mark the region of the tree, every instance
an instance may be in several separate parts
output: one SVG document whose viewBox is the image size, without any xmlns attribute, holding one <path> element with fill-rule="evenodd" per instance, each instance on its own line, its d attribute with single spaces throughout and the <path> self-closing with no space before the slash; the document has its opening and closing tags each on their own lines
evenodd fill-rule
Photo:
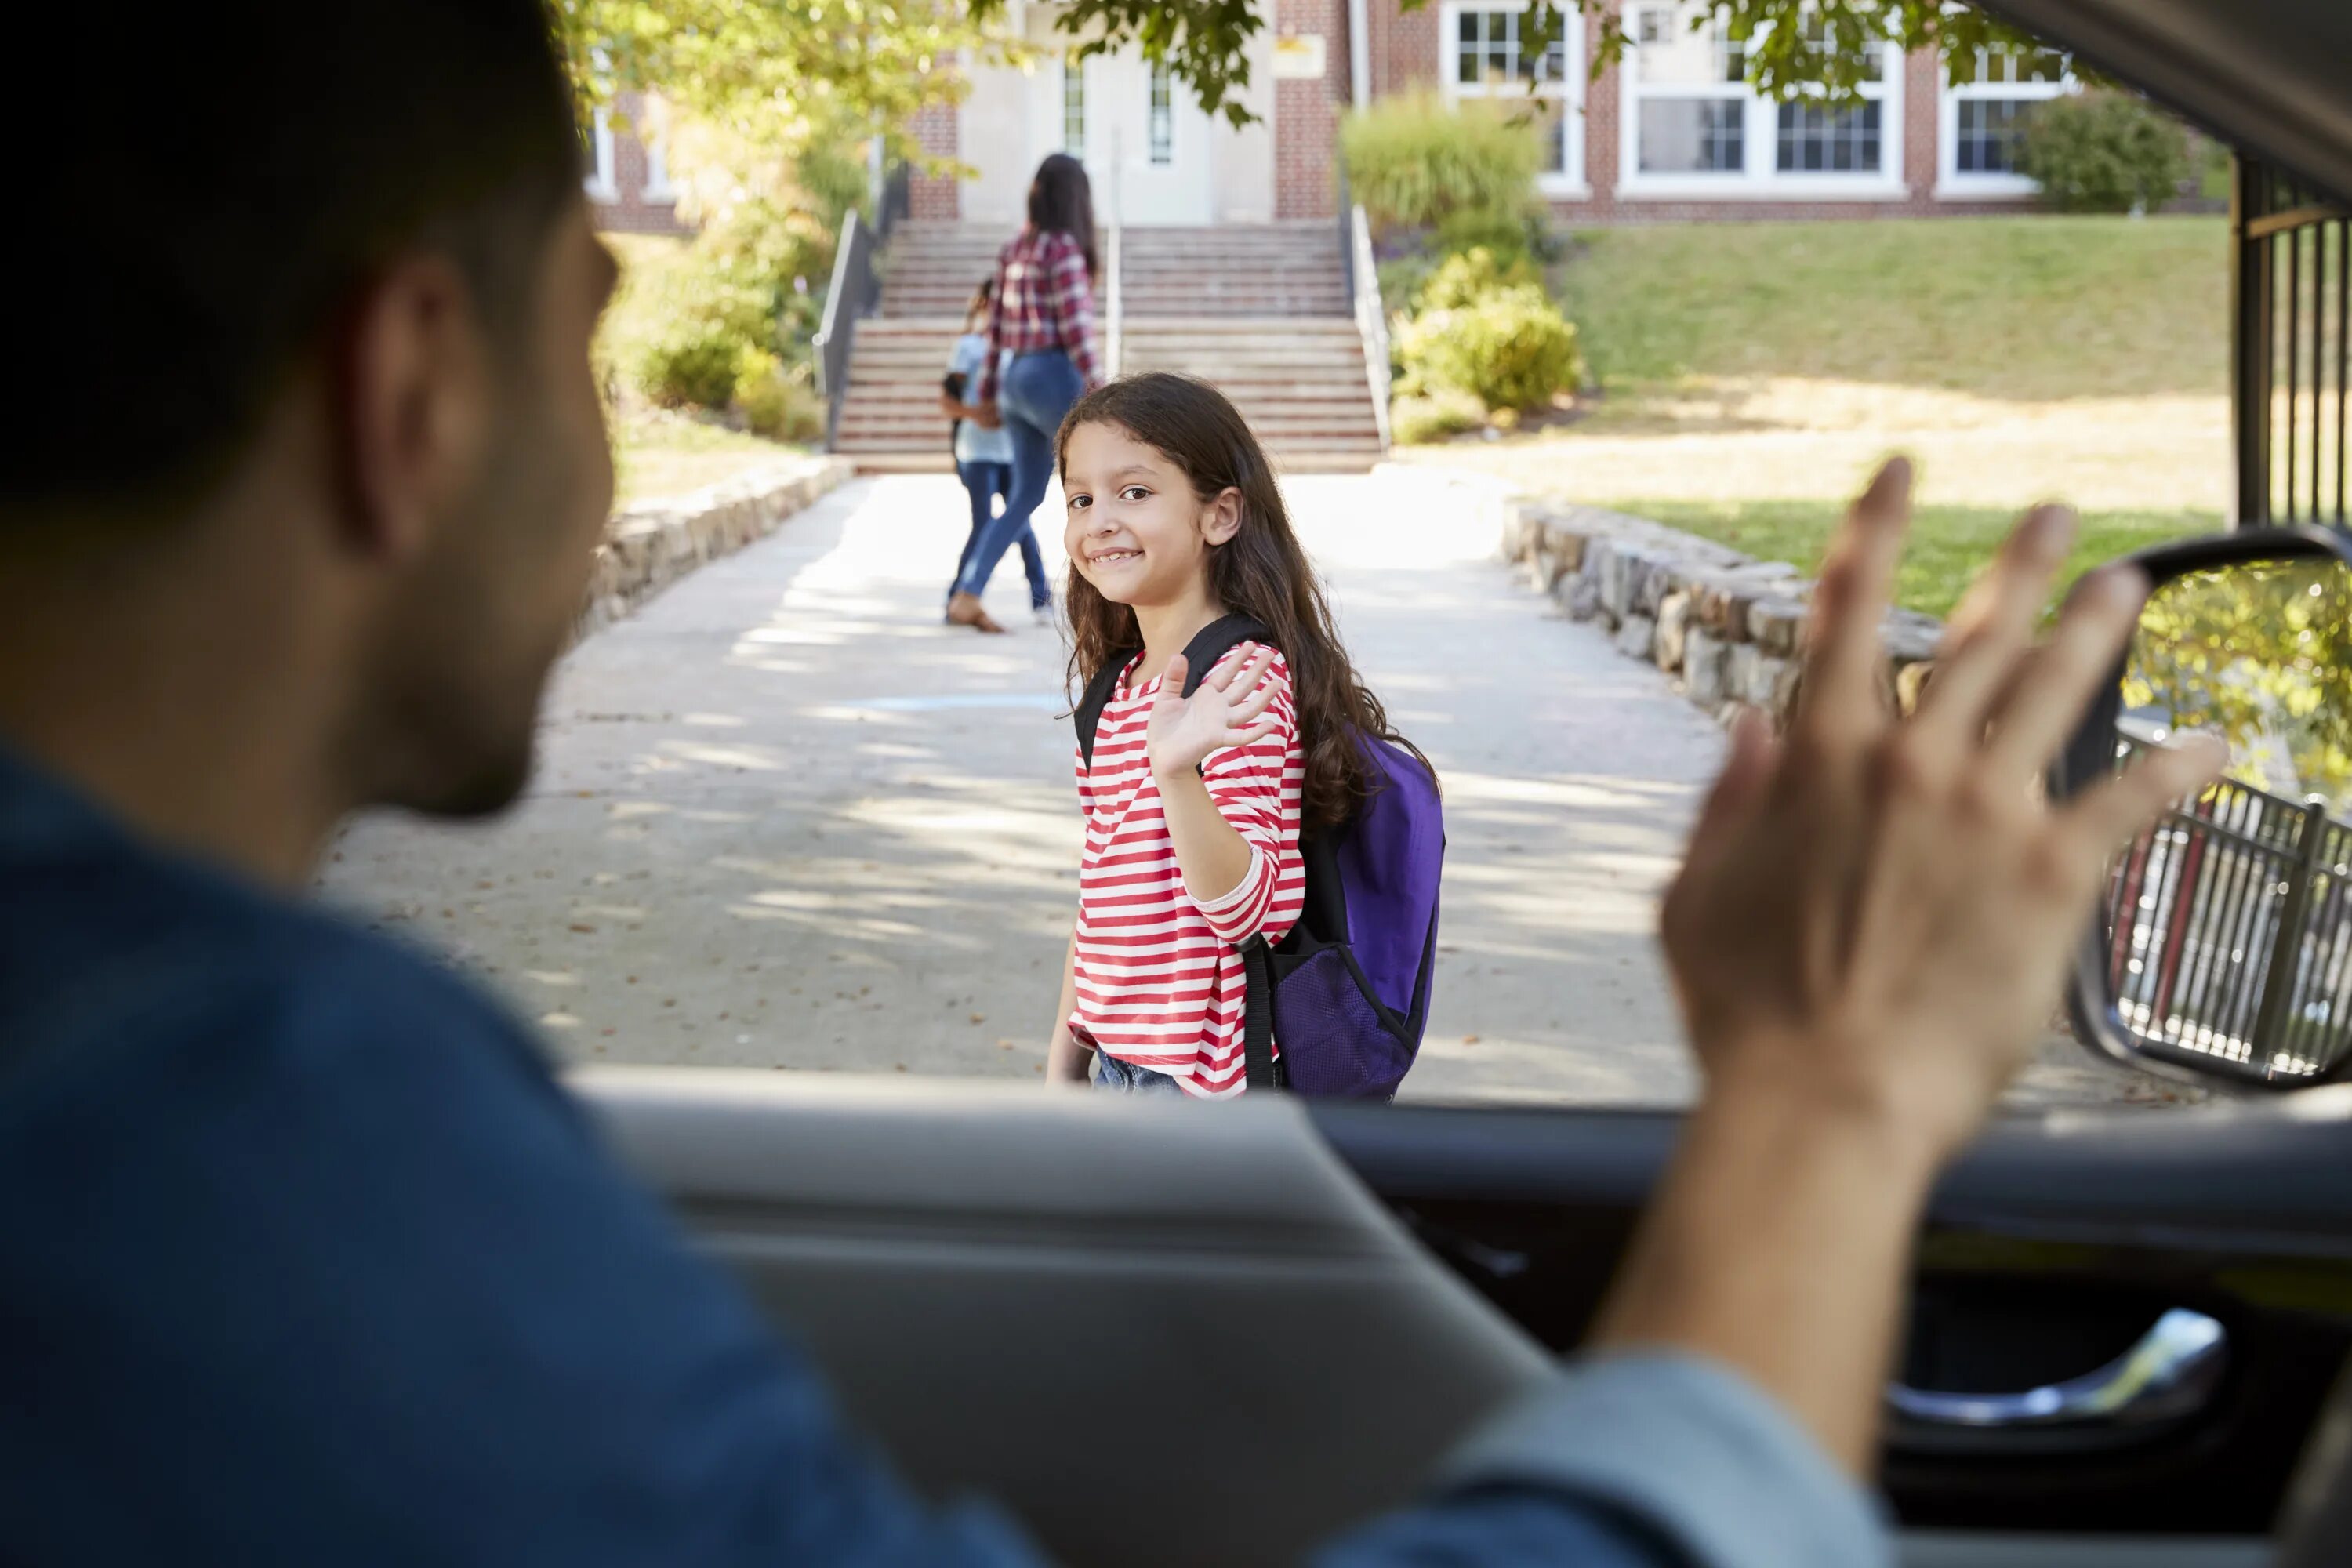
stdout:
<svg viewBox="0 0 2352 1568">
<path fill-rule="evenodd" d="M 1759 91 L 1777 99 L 1819 91 L 1834 101 L 1854 101 L 1872 73 L 1876 45 L 1891 42 L 1903 50 L 1934 48 L 1943 55 L 1956 80 L 1965 79 L 1980 47 L 2039 47 L 2033 38 L 1973 8 L 1955 8 L 1937 0 L 1708 0 L 1694 26 L 1720 25 L 1728 39 L 1743 45 L 1748 80 Z M 1241 125 L 1254 118 L 1234 94 L 1251 80 L 1246 51 L 1265 23 L 1260 8 L 1244 0 L 1074 0 L 1055 23 L 1082 56 L 1135 44 L 1192 86 L 1204 110 Z M 1597 13 L 1602 25 L 1591 64 L 1595 72 L 1621 58 L 1630 40 L 1616 0 L 1530 0 L 1519 28 L 1523 56 L 1536 58 L 1562 36 L 1571 16 Z M 1001 15 L 1004 0 L 974 0 L 972 14 L 984 21 Z M 1430 0 L 1401 0 L 1404 10 L 1421 9 Z"/>
<path fill-rule="evenodd" d="M 2291 799 L 2318 794 L 2337 808 L 2352 795 L 2352 574 L 2336 563 L 2294 560 L 2253 563 L 2187 574 L 2158 587 L 2145 608 L 2126 664 L 2123 702 L 2174 730 L 2210 729 L 2229 742 L 2235 777 Z"/>
<path fill-rule="evenodd" d="M 953 99 L 959 89 L 953 67 L 960 50 L 991 47 L 985 26 L 1002 8 L 1002 0 L 965 7 L 943 0 L 553 0 L 557 27 L 579 96 L 585 105 L 609 105 L 623 89 L 655 91 L 680 112 L 720 125 L 745 145 L 788 156 L 824 133 L 846 126 L 901 134 L 920 108 Z"/>
</svg>

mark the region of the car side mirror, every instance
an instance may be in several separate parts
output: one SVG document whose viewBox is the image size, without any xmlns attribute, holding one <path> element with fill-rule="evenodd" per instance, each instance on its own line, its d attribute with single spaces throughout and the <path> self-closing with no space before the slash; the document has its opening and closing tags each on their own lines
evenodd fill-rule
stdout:
<svg viewBox="0 0 2352 1568">
<path fill-rule="evenodd" d="M 2318 529 L 2265 527 L 2159 547 L 2133 557 L 2153 587 L 2126 653 L 2051 775 L 2053 795 L 2067 795 L 2112 773 L 2136 752 L 2183 731 L 2207 731 L 2227 741 L 2231 760 L 2222 778 L 2176 806 L 2116 858 L 2069 991 L 2075 1034 L 2095 1051 L 2163 1074 L 2286 1089 L 2352 1076 L 2352 540 Z"/>
</svg>

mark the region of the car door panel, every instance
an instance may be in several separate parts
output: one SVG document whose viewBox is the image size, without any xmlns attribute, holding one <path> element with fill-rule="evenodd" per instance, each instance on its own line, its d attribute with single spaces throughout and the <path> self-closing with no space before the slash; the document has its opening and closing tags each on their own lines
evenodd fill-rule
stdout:
<svg viewBox="0 0 2352 1568">
<path fill-rule="evenodd" d="M 693 1233 L 821 1364 L 851 1421 L 880 1438 L 910 1479 L 935 1496 L 978 1489 L 1011 1507 L 1064 1563 L 1148 1565 L 1286 1563 L 1348 1523 L 1412 1493 L 1446 1448 L 1477 1421 L 1550 1371 L 1541 1348 L 1411 1241 L 1315 1134 L 1296 1100 L 1223 1107 L 993 1085 L 687 1070 L 599 1069 L 574 1079 L 629 1158 L 667 1195 Z"/>
<path fill-rule="evenodd" d="M 2089 1372 L 2127 1350 L 2163 1312 L 2182 1307 L 2211 1316 L 2227 1334 L 2222 1376 L 2188 1417 L 2138 1430 L 2120 1423 L 1892 1435 L 1880 1479 L 1906 1524 L 2019 1531 L 2147 1531 L 2255 1535 L 2269 1529 L 2295 1458 L 2352 1341 L 2352 1092 L 2315 1091 L 2293 1100 L 2166 1113 L 2133 1110 L 2003 1120 L 1948 1173 L 1933 1197 L 1918 1249 L 1913 1319 L 1899 1379 L 1915 1387 L 1987 1394 L 2031 1390 Z M 1433 1250 L 1553 1350 L 1567 1351 L 1580 1341 L 1633 1224 L 1634 1207 L 1670 1154 L 1679 1119 L 1661 1112 L 1316 1109 L 1316 1122 L 1349 1163 Z"/>
<path fill-rule="evenodd" d="M 1462 1431 L 1535 1381 L 1582 1335 L 1680 1129 L 1674 1113 L 1346 1106 L 1288 1098 L 1214 1106 L 985 1084 L 687 1070 L 599 1069 L 575 1079 L 630 1158 L 823 1366 L 853 1421 L 879 1436 L 919 1485 L 938 1494 L 975 1488 L 1003 1500 L 1071 1563 L 1274 1563 L 1412 1488 Z M 2050 1117 L 2000 1123 L 1938 1187 L 1919 1247 L 1916 1307 L 1901 1378 L 1944 1394 L 2007 1394 L 2072 1378 L 2116 1357 L 2168 1310 L 2205 1312 L 2228 1337 L 2221 1372 L 2181 1415 L 2159 1424 L 1897 1433 L 1881 1479 L 1927 1561 L 2000 1531 L 2075 1539 L 2178 1533 L 2222 1552 L 2266 1531 L 2311 1419 L 2352 1342 L 2352 1101 L 2318 1090 L 2282 1105 Z M 1135 1530 L 1132 1508 L 1101 1506 L 1174 1453 L 1190 1457 L 1192 1505 Z"/>
</svg>

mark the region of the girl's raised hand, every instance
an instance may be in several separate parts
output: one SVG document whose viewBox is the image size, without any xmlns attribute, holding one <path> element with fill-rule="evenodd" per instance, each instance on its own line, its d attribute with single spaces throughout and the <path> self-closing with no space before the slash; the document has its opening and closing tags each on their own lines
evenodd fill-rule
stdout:
<svg viewBox="0 0 2352 1568">
<path fill-rule="evenodd" d="M 1216 751 L 1249 745 L 1276 731 L 1277 721 L 1265 716 L 1276 690 L 1268 677 L 1276 650 L 1264 647 L 1251 658 L 1210 673 L 1188 700 L 1181 694 L 1189 668 L 1183 655 L 1173 657 L 1162 675 L 1160 687 L 1149 717 L 1147 736 L 1150 763 L 1155 775 L 1164 777 L 1191 771 Z"/>
</svg>

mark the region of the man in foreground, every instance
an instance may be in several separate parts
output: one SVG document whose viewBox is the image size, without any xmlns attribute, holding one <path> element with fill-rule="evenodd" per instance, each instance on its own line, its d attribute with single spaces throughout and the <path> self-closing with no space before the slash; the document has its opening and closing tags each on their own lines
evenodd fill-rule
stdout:
<svg viewBox="0 0 2352 1568">
<path fill-rule="evenodd" d="M 0 1310 L 14 1347 L 0 1410 L 0 1557 L 28 1562 L 1034 1563 L 1018 1525 L 982 1507 L 928 1510 L 835 1422 L 814 1375 L 611 1161 L 520 1028 L 456 979 L 298 900 L 333 825 L 369 803 L 463 816 L 506 805 L 526 782 L 539 692 L 582 596 L 613 483 L 587 343 L 614 273 L 580 197 L 572 118 L 535 0 L 359 0 L 296 9 L 221 0 L 180 50 L 121 62 L 110 110 L 24 173 L 35 206 L 103 208 L 13 254 L 22 353 L 52 384 L 0 438 Z M 2030 682 L 2013 680 L 2068 526 L 2055 510 L 2030 518 L 1958 621 L 1951 655 L 1917 720 L 1897 726 L 1877 705 L 1874 637 L 1903 526 L 1907 476 L 1895 465 L 1857 505 L 1822 584 L 1803 717 L 1782 742 L 1742 724 L 1666 910 L 1666 941 L 1708 1087 L 1583 1366 L 1477 1437 L 1414 1505 L 1330 1548 L 1328 1563 L 1841 1564 L 1880 1561 L 1886 1545 L 1862 1489 L 1915 1222 L 1933 1173 L 1974 1131 L 2046 1008 L 2107 850 L 2220 761 L 2181 750 L 2053 812 L 2029 789 L 2132 624 L 2136 585 L 2101 577 L 2075 596 Z M 119 8 L 44 16 L 40 57 L 78 61 L 164 24 Z M 126 406 L 117 321 L 168 356 Z M 235 190 L 186 177 L 187 147 L 238 148 Z"/>
</svg>

